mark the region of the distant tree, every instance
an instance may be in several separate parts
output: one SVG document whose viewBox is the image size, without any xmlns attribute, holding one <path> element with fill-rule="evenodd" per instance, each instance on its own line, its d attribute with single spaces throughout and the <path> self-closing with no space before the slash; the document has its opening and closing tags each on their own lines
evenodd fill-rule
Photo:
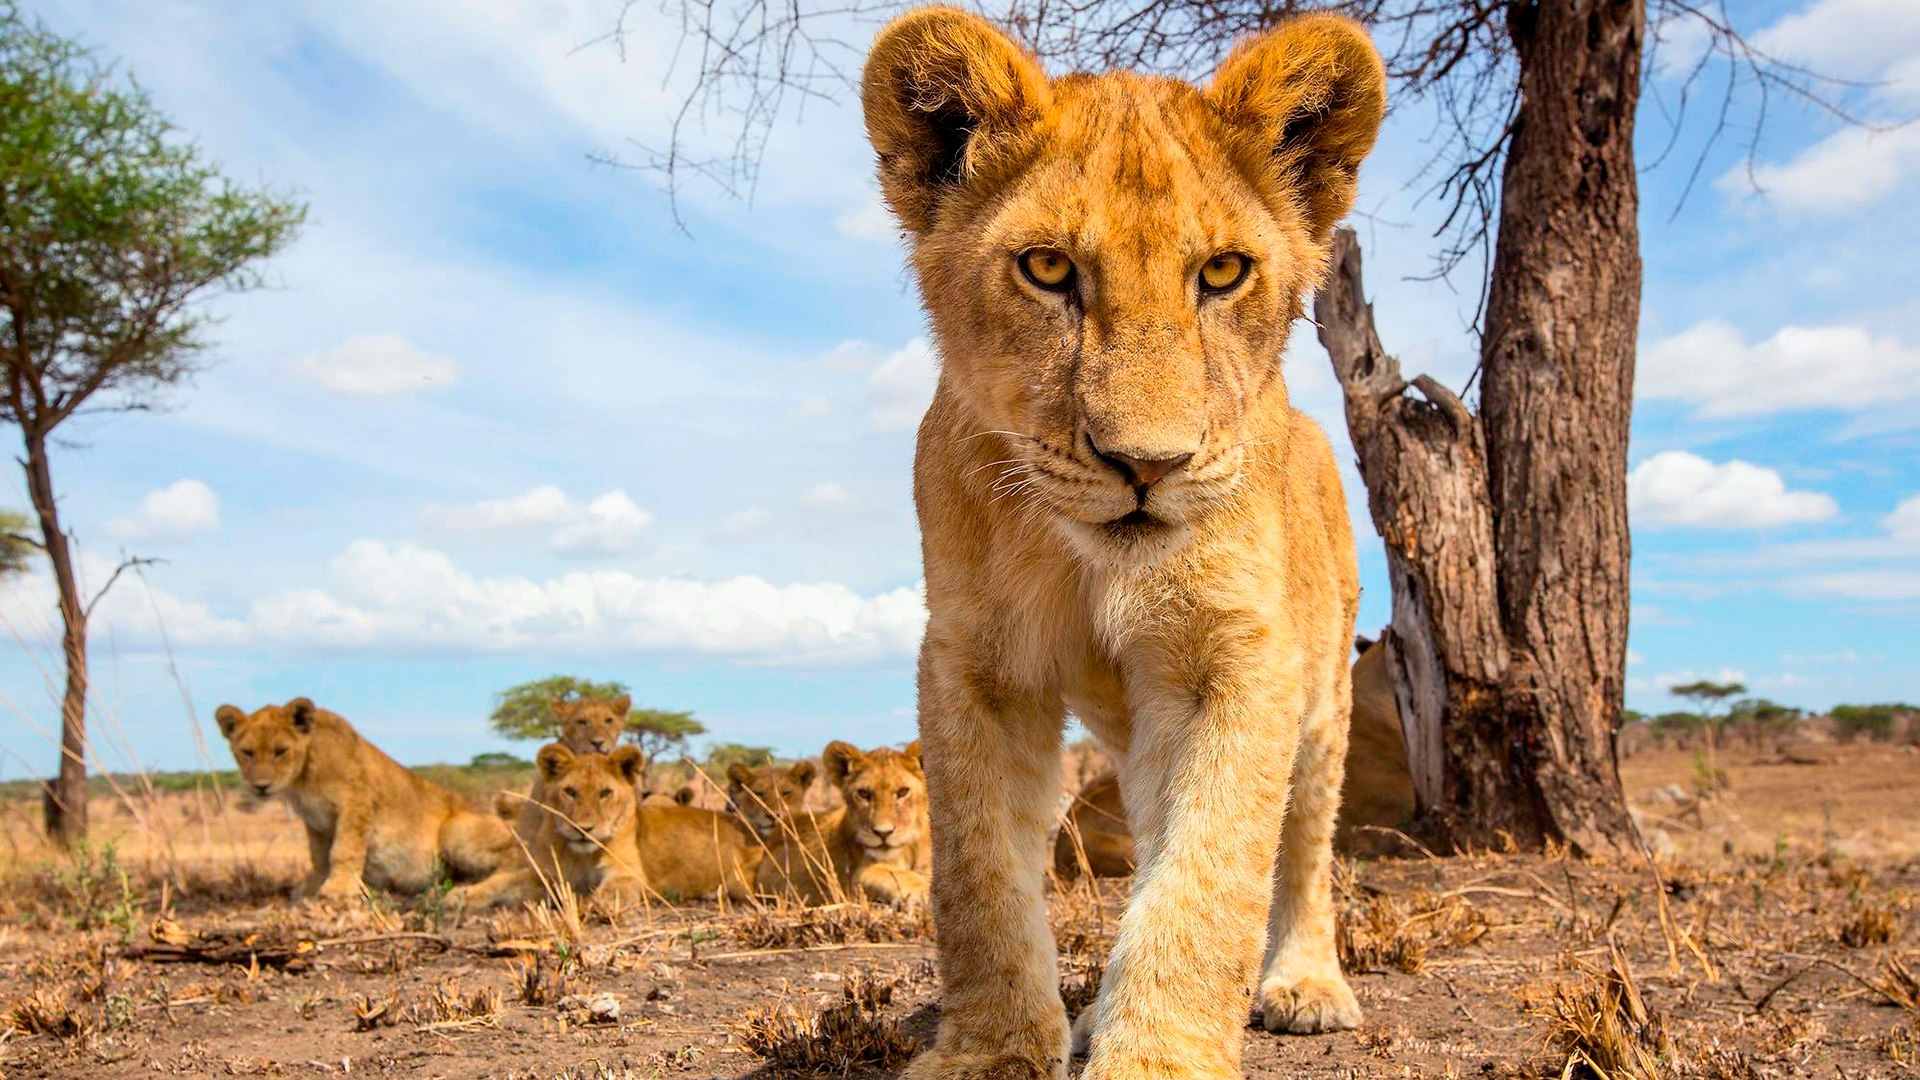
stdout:
<svg viewBox="0 0 1920 1080">
<path fill-rule="evenodd" d="M 54 35 L 8 0 L 0 1 L 0 418 L 21 430 L 26 487 L 58 596 L 65 666 L 60 767 L 48 798 L 48 832 L 55 842 L 68 845 L 86 834 L 87 622 L 105 591 L 135 560 L 124 560 L 91 595 L 84 594 L 70 535 L 61 522 L 49 451 L 57 428 L 82 411 L 142 411 L 157 407 L 157 393 L 192 374 L 210 317 L 197 305 L 213 295 L 249 290 L 262 283 L 256 264 L 290 242 L 306 212 L 299 202 L 232 183 L 207 162 L 140 90 L 82 46 Z"/>
<path fill-rule="evenodd" d="M 684 751 L 687 739 L 708 733 L 706 727 L 695 719 L 691 712 L 635 708 L 630 714 L 626 724 L 626 730 L 643 751 L 648 762 L 656 761 L 670 750 Z"/>
<path fill-rule="evenodd" d="M 576 676 L 555 675 L 514 686 L 496 695 L 495 707 L 489 718 L 493 730 L 504 737 L 516 740 L 551 740 L 559 731 L 552 710 L 555 701 L 570 701 L 588 698 L 611 698 L 627 692 L 626 684 L 616 681 L 600 683 Z"/>
<path fill-rule="evenodd" d="M 1707 680 L 1672 686 L 1668 691 L 1672 695 L 1684 699 L 1695 705 L 1697 712 L 1710 717 L 1727 701 L 1747 691 L 1747 686 L 1737 681 L 1722 683 Z"/>
<path fill-rule="evenodd" d="M 1903 703 L 1886 703 L 1866 705 L 1839 704 L 1830 709 L 1837 737 L 1850 741 L 1862 737 L 1877 741 L 1886 741 L 1894 736 L 1896 723 L 1899 718 L 1920 713 L 1920 707 Z"/>
<path fill-rule="evenodd" d="M 521 768 L 528 767 L 531 763 L 510 753 L 495 751 L 479 753 L 473 756 L 468 767 L 475 770 L 492 770 Z"/>
<path fill-rule="evenodd" d="M 1777 745 L 1794 732 L 1806 714 L 1803 709 L 1774 702 L 1765 698 L 1746 698 L 1734 702 L 1728 707 L 1726 724 L 1730 730 L 1737 733 L 1757 750 L 1771 739 Z"/>
<path fill-rule="evenodd" d="M 723 781 L 727 771 L 733 764 L 743 764 L 749 767 L 760 767 L 775 763 L 776 757 L 772 748 L 728 742 L 715 744 L 709 748 L 703 767 L 709 776 Z"/>
</svg>

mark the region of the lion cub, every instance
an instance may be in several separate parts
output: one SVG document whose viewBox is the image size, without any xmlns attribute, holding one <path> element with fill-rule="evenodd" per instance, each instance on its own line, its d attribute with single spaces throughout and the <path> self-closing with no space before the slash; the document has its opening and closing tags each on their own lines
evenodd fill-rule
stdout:
<svg viewBox="0 0 1920 1080">
<path fill-rule="evenodd" d="M 577 754 L 610 754 L 617 745 L 631 710 L 631 695 L 623 694 L 613 699 L 587 698 L 573 701 L 556 699 L 548 703 L 557 727 L 557 742 Z M 496 798 L 496 809 L 517 803 L 509 817 L 514 822 L 514 831 L 523 841 L 531 839 L 539 829 L 543 818 L 546 794 L 540 772 L 536 771 L 534 782 L 523 800 L 503 794 Z"/>
<path fill-rule="evenodd" d="M 535 828 L 518 834 L 526 841 L 527 856 L 520 869 L 459 892 L 456 901 L 473 907 L 550 898 L 549 883 L 566 882 L 576 895 L 592 897 L 597 907 L 616 911 L 652 895 L 668 899 L 726 897 L 735 901 L 749 898 L 761 851 L 746 830 L 723 814 L 677 804 L 641 805 L 635 789 L 646 761 L 636 746 L 621 746 L 609 754 L 575 753 L 563 743 L 551 743 L 539 751 L 537 788 L 545 793 L 535 810 Z M 495 806 L 504 814 L 510 808 L 498 799 Z"/>
<path fill-rule="evenodd" d="M 1289 402 L 1284 358 L 1290 333 L 1328 269 L 1331 240 L 1385 112 L 1385 70 L 1365 28 L 1330 14 L 1286 20 L 1236 46 L 1205 86 L 1130 72 L 1051 74 L 1023 45 L 977 15 L 940 5 L 905 13 L 879 33 L 863 71 L 862 101 L 883 195 L 903 230 L 939 357 L 939 382 L 919 430 L 914 478 L 929 614 L 918 667 L 918 703 L 938 867 L 932 884 L 943 993 L 937 1041 L 906 1070 L 907 1080 L 1066 1080 L 1070 1040 L 1043 888 L 1066 714 L 1077 716 L 1113 758 L 1133 821 L 1138 872 L 1086 1027 L 1091 1055 L 1083 1080 L 1237 1080 L 1250 1004 L 1269 1030 L 1309 1033 L 1354 1028 L 1361 1012 L 1335 952 L 1330 848 L 1348 738 L 1349 651 L 1359 590 L 1356 556 L 1337 460 L 1323 432 Z"/>
<path fill-rule="evenodd" d="M 360 895 L 363 885 L 411 894 L 423 892 L 432 886 L 441 867 L 457 880 L 482 879 L 510 861 L 515 846 L 510 832 L 498 816 L 474 811 L 458 795 L 407 770 L 361 737 L 346 720 L 302 697 L 281 706 L 268 705 L 249 715 L 233 705 L 222 705 L 214 714 L 250 789 L 259 796 L 284 798 L 306 826 L 313 869 L 296 895 L 342 898 Z"/>
<path fill-rule="evenodd" d="M 792 895 L 809 904 L 836 901 L 854 895 L 897 907 L 923 903 L 928 895 L 931 852 L 926 819 L 925 781 L 917 742 L 900 751 L 884 748 L 866 752 L 837 740 L 822 752 L 827 774 L 842 795 L 844 806 L 822 813 L 806 813 L 798 809 L 813 775 L 811 763 L 803 762 L 784 770 L 773 767 L 730 770 L 729 797 L 768 845 L 768 853 L 760 865 L 756 886 L 761 894 Z"/>
<path fill-rule="evenodd" d="M 546 898 L 563 883 L 581 898 L 590 898 L 596 906 L 616 911 L 643 901 L 647 887 L 637 840 L 635 784 L 643 764 L 642 753 L 633 746 L 618 747 L 612 754 L 576 753 L 562 742 L 545 745 L 537 756 L 536 789 L 545 792 L 540 803 L 531 803 L 534 828 L 519 834 L 526 843 L 526 855 L 520 867 L 451 893 L 447 899 L 454 905 L 479 907 Z"/>
</svg>

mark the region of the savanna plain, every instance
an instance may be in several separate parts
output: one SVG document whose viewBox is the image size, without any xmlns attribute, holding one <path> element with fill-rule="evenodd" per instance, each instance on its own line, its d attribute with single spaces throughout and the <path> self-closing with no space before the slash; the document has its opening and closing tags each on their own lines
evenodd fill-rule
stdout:
<svg viewBox="0 0 1920 1080">
<path fill-rule="evenodd" d="M 70 854 L 42 846 L 36 801 L 20 791 L 5 801 L 0 921 L 0 1067 L 7 1076 L 288 1075 L 347 1074 L 550 1077 L 894 1076 L 934 1029 L 938 994 L 930 921 L 923 912 L 865 905 L 675 903 L 659 896 L 611 916 L 566 905 L 456 913 L 437 898 L 293 901 L 307 862 L 300 825 L 281 802 L 251 803 L 215 776 L 159 784 L 133 777 L 99 807 L 95 841 Z M 1624 759 L 1623 776 L 1650 848 L 1645 857 L 1616 863 L 1495 851 L 1434 853 L 1399 835 L 1374 836 L 1386 854 L 1343 857 L 1337 878 L 1341 957 L 1367 1013 L 1358 1031 L 1310 1037 L 1271 1035 L 1249 1021 L 1245 1070 L 1252 1077 L 1470 1076 L 1895 1077 L 1916 1075 L 1920 1058 L 1920 753 L 1896 742 L 1814 742 L 1712 748 L 1649 744 Z M 1068 1009 L 1090 1003 L 1126 892 L 1124 878 L 1056 880 L 1050 903 Z M 444 770 L 438 777 L 478 798 L 528 782 L 526 770 Z M 1099 773 L 1084 751 L 1066 762 L 1069 786 Z M 722 808 L 719 787 L 696 777 L 695 799 Z"/>
</svg>

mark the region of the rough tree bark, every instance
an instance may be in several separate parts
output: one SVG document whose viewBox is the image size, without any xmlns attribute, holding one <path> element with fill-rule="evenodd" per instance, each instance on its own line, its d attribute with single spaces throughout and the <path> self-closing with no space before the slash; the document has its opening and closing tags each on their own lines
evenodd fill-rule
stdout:
<svg viewBox="0 0 1920 1080">
<path fill-rule="evenodd" d="M 1482 352 L 1482 403 L 1509 668 L 1502 686 L 1506 744 L 1541 804 L 1543 830 L 1593 854 L 1622 848 L 1636 839 L 1621 790 L 1614 740 L 1621 718 L 1629 608 L 1630 548 L 1625 483 L 1642 273 L 1637 225 L 1638 193 L 1633 141 L 1645 28 L 1644 0 L 1558 0 L 1510 8 L 1510 28 L 1520 66 L 1520 103 L 1505 166 Z"/>
<path fill-rule="evenodd" d="M 1512 7 L 1509 27 L 1521 66 L 1519 105 L 1506 161 L 1482 352 L 1482 413 L 1476 418 L 1452 392 L 1424 375 L 1408 383 L 1380 344 L 1363 292 L 1358 247 L 1349 231 L 1337 237 L 1335 274 L 1316 302 L 1316 319 L 1338 376 L 1374 522 L 1386 545 L 1394 602 L 1388 646 L 1424 823 L 1460 847 L 1511 840 L 1529 848 L 1554 839 L 1591 855 L 1625 851 L 1638 841 L 1621 792 L 1614 741 L 1621 718 L 1629 596 L 1625 471 L 1640 285 L 1633 133 L 1644 25 L 1643 0 L 1571 0 Z"/>
<path fill-rule="evenodd" d="M 90 606 L 81 599 L 69 539 L 60 522 L 44 432 L 26 432 L 24 466 L 28 481 L 29 497 L 40 521 L 44 547 L 56 586 L 62 625 L 62 644 L 67 676 L 62 701 L 61 760 L 49 792 L 45 826 L 50 839 L 64 847 L 88 834 L 85 716 L 89 679 L 87 660 L 87 626 Z"/>
</svg>

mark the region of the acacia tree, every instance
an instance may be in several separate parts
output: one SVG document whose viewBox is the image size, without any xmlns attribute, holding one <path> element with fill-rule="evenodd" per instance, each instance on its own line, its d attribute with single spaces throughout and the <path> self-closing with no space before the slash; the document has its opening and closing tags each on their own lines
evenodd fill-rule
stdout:
<svg viewBox="0 0 1920 1080">
<path fill-rule="evenodd" d="M 247 290 L 261 284 L 257 263 L 289 242 L 305 214 L 300 203 L 223 179 L 137 89 L 84 49 L 21 15 L 11 0 L 0 0 L 0 202 L 0 418 L 19 427 L 28 493 L 58 598 L 66 676 L 61 708 L 61 759 L 48 802 L 48 834 L 65 844 L 86 835 L 87 632 L 90 615 L 129 559 L 89 593 L 82 584 L 72 536 L 62 523 L 50 452 L 57 429 L 81 412 L 152 410 L 159 392 L 191 375 L 210 319 L 198 304 L 216 294 Z"/>
<path fill-rule="evenodd" d="M 498 694 L 489 722 L 495 731 L 506 738 L 525 740 L 547 740 L 558 736 L 558 724 L 552 708 L 554 702 L 617 698 L 629 692 L 627 686 L 619 681 L 597 682 L 576 676 L 556 675 L 514 686 Z M 624 731 L 639 745 L 650 763 L 671 748 L 683 748 L 689 738 L 707 733 L 691 712 L 640 708 L 632 708 L 625 721 Z"/>
<path fill-rule="evenodd" d="M 1835 112 L 1830 81 L 1759 54 L 1728 21 L 1716 0 L 1011 0 L 996 13 L 1044 59 L 1083 69 L 1122 67 L 1201 77 L 1238 38 L 1306 10 L 1336 10 L 1371 26 L 1400 99 L 1426 100 L 1438 118 L 1430 178 L 1445 211 L 1438 272 L 1484 254 L 1478 412 L 1430 376 L 1405 379 L 1374 333 L 1352 234 L 1340 236 L 1336 279 L 1316 303 L 1316 318 L 1345 391 L 1348 418 L 1376 527 L 1386 542 L 1395 617 L 1387 641 L 1425 831 L 1445 841 L 1476 846 L 1505 838 L 1533 848 L 1555 839 L 1594 855 L 1637 845 L 1618 776 L 1615 739 L 1623 714 L 1630 549 L 1624 489 L 1641 278 L 1634 139 L 1650 17 L 1692 20 L 1705 46 L 1684 76 L 1677 112 L 1715 60 L 1730 74 L 1723 92 L 1794 95 Z M 678 0 L 667 7 L 681 18 L 696 76 L 665 147 L 641 147 L 639 166 L 663 172 L 670 191 L 691 174 L 739 191 L 751 188 L 767 132 L 789 99 L 836 95 L 857 75 L 865 39 L 851 28 L 900 11 L 897 0 L 775 4 L 762 0 Z M 726 152 L 704 158 L 688 136 L 718 123 L 734 122 L 743 136 Z M 1724 110 L 1711 138 L 1728 130 Z"/>
</svg>

